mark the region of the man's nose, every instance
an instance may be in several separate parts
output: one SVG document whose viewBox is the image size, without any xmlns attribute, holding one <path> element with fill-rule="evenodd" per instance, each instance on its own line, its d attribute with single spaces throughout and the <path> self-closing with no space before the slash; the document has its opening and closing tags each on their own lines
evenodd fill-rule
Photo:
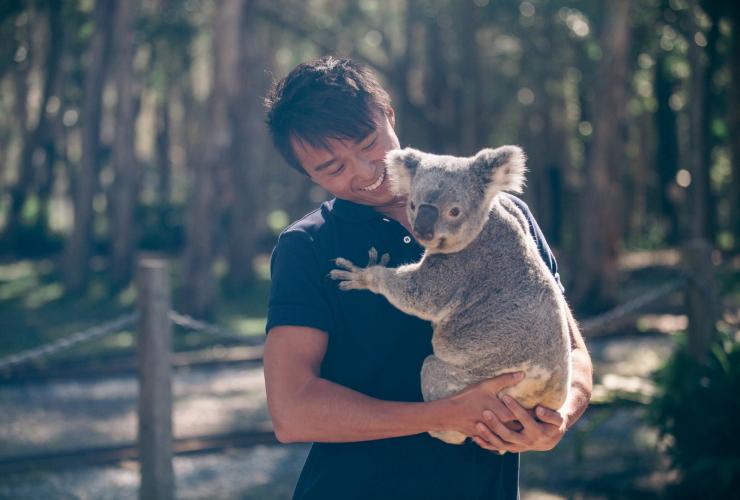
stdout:
<svg viewBox="0 0 740 500">
<path fill-rule="evenodd" d="M 417 236 L 424 240 L 429 240 L 433 238 L 434 234 L 434 229 L 435 223 L 438 218 L 438 209 L 432 205 L 427 204 L 423 204 L 419 206 L 416 218 L 414 222 L 413 229 Z"/>
</svg>

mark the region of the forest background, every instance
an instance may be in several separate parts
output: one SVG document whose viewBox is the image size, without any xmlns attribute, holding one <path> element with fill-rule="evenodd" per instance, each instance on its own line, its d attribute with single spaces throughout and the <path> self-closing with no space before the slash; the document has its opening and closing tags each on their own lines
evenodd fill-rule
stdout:
<svg viewBox="0 0 740 500">
<path fill-rule="evenodd" d="M 740 166 L 738 12 L 730 2 L 674 0 L 586 1 L 365 1 L 317 0 L 306 2 L 242 0 L 28 1 L 4 1 L 0 15 L 0 249 L 5 260 L 47 258 L 46 271 L 59 273 L 59 286 L 49 290 L 45 300 L 87 292 L 97 274 L 110 292 L 129 286 L 136 252 L 160 252 L 179 260 L 185 286 L 177 298 L 185 310 L 202 318 L 213 314 L 221 292 L 245 290 L 267 277 L 268 258 L 277 232 L 324 200 L 327 194 L 287 168 L 268 142 L 261 103 L 272 80 L 283 76 L 296 64 L 324 54 L 349 56 L 373 69 L 392 93 L 402 144 L 438 153 L 469 155 L 483 147 L 516 142 L 528 152 L 528 186 L 524 195 L 559 258 L 570 302 L 584 314 L 612 307 L 620 298 L 619 258 L 628 250 L 670 248 L 691 237 L 707 238 L 721 252 L 736 252 L 740 244 Z"/>
<path fill-rule="evenodd" d="M 683 245 L 700 238 L 710 244 L 723 308 L 717 329 L 726 342 L 716 353 L 739 356 L 740 286 L 740 11 L 728 0 L 306 0 L 6 0 L 0 3 L 0 358 L 60 338 L 131 309 L 137 297 L 133 277 L 138 256 L 157 254 L 171 263 L 175 309 L 246 335 L 263 335 L 269 279 L 269 255 L 281 230 L 328 198 L 328 194 L 289 168 L 273 149 L 264 124 L 263 100 L 271 83 L 299 63 L 327 54 L 352 58 L 374 70 L 392 96 L 401 144 L 436 153 L 468 156 L 484 147 L 519 143 L 528 154 L 528 182 L 524 196 L 556 255 L 567 296 L 579 319 L 593 317 L 658 286 L 678 273 Z M 134 348 L 135 332 L 126 330 L 77 349 L 69 359 L 87 361 Z M 686 330 L 686 315 L 673 303 L 670 315 L 621 325 L 622 334 L 655 329 L 672 334 Z M 737 477 L 737 458 L 728 461 L 721 452 L 734 434 L 721 434 L 709 464 L 728 464 L 723 477 Z M 713 380 L 730 380 L 729 393 L 738 392 L 740 364 L 720 363 Z M 191 333 L 176 336 L 175 349 L 195 349 L 213 342 Z M 666 421 L 672 421 L 695 396 L 693 385 L 673 407 L 665 401 Z M 717 426 L 733 429 L 732 411 L 725 409 Z M 693 420 L 710 405 L 695 403 Z M 699 483 L 729 485 L 702 475 Z M 691 372 L 678 361 L 676 373 Z"/>
</svg>

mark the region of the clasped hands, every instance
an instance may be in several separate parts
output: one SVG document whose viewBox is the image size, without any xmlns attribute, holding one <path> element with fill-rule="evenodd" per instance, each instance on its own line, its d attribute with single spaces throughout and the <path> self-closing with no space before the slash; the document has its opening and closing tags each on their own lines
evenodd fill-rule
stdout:
<svg viewBox="0 0 740 500">
<path fill-rule="evenodd" d="M 546 451 L 555 447 L 565 434 L 567 426 L 566 417 L 558 411 L 539 406 L 532 410 L 525 409 L 515 399 L 499 393 L 506 387 L 515 385 L 524 375 L 520 372 L 502 375 L 479 383 L 450 398 L 470 410 L 479 409 L 477 422 L 468 422 L 466 434 L 472 437 L 473 441 L 480 447 L 491 451 L 504 452 Z M 474 425 L 471 430 L 470 424 Z"/>
</svg>

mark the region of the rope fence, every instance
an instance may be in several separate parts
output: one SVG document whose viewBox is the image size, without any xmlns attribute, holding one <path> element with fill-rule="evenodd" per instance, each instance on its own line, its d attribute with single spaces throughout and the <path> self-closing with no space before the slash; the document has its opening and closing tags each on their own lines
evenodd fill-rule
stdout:
<svg viewBox="0 0 740 500">
<path fill-rule="evenodd" d="M 135 323 L 138 318 L 138 312 L 132 312 L 120 316 L 113 320 L 69 335 L 62 338 L 22 352 L 10 355 L 0 361 L 0 372 L 8 370 L 20 365 L 54 355 L 82 344 L 91 342 L 119 332 Z M 582 321 L 580 325 L 582 334 L 587 337 L 593 337 L 607 333 L 647 307 L 684 288 L 690 282 L 685 278 L 678 278 L 655 288 L 601 315 Z M 264 344 L 264 336 L 249 336 L 226 329 L 217 325 L 196 319 L 191 316 L 170 309 L 168 316 L 173 324 L 190 331 L 195 331 L 224 340 L 234 341 L 249 346 L 260 346 Z"/>
<path fill-rule="evenodd" d="M 91 342 L 119 332 L 123 329 L 132 325 L 138 320 L 139 315 L 137 311 L 122 315 L 111 321 L 91 327 L 37 347 L 8 356 L 0 360 L 0 372 L 11 370 L 17 366 L 51 356 L 82 344 Z M 191 331 L 196 331 L 222 339 L 235 341 L 248 346 L 260 346 L 264 344 L 264 336 L 247 336 L 218 326 L 213 324 L 198 320 L 190 316 L 169 310 L 169 318 L 173 324 Z"/>
<path fill-rule="evenodd" d="M 0 361 L 0 371 L 8 370 L 18 365 L 33 361 L 56 354 L 61 351 L 69 349 L 78 345 L 96 340 L 117 332 L 126 327 L 136 322 L 138 316 L 138 312 L 133 312 L 121 316 L 111 321 L 77 332 L 35 348 L 8 356 Z"/>
<path fill-rule="evenodd" d="M 687 282 L 687 278 L 678 278 L 662 285 L 636 298 L 624 303 L 605 313 L 583 321 L 580 324 L 581 333 L 586 337 L 592 337 L 607 333 L 622 324 L 624 320 L 632 318 L 637 313 L 649 306 L 661 300 L 686 286 Z"/>
</svg>

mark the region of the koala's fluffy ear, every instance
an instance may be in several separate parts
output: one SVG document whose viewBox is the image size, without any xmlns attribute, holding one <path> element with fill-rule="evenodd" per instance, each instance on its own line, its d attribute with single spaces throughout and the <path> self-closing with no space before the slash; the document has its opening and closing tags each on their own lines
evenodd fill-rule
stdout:
<svg viewBox="0 0 740 500">
<path fill-rule="evenodd" d="M 421 161 L 421 152 L 411 148 L 407 148 L 399 150 L 393 150 L 387 153 L 385 160 L 390 183 L 391 190 L 397 194 L 406 194 L 410 192 L 410 185 L 412 180 Z"/>
<path fill-rule="evenodd" d="M 477 153 L 472 162 L 472 169 L 482 177 L 482 181 L 488 184 L 488 189 L 494 192 L 507 191 L 521 193 L 524 186 L 526 169 L 525 165 L 526 157 L 522 149 L 517 146 L 508 145 L 493 149 L 484 149 Z"/>
</svg>

